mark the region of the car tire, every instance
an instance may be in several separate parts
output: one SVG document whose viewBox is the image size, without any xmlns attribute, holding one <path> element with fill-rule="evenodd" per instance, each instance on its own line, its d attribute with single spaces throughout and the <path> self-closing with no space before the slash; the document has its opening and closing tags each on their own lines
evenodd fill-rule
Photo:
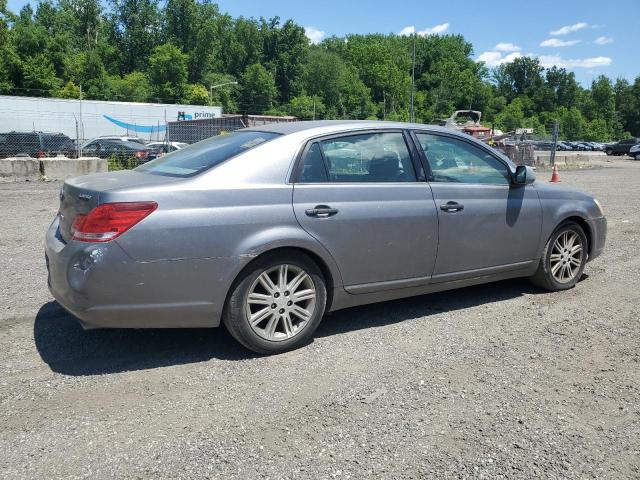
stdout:
<svg viewBox="0 0 640 480">
<path fill-rule="evenodd" d="M 231 289 L 223 314 L 223 323 L 234 338 L 248 349 L 260 354 L 276 354 L 295 349 L 309 342 L 321 321 L 325 311 L 327 295 L 325 281 L 319 268 L 313 260 L 303 253 L 293 252 L 286 252 L 266 255 L 257 259 L 241 272 Z M 279 281 L 283 270 L 286 281 Z M 300 284 L 294 285 L 301 277 Z M 267 284 L 274 288 L 267 289 Z M 296 298 L 303 299 L 294 302 Z M 306 276 L 300 277 L 303 272 Z"/>
<path fill-rule="evenodd" d="M 605 154 L 608 156 L 612 156 L 613 152 L 613 150 L 611 149 L 605 149 Z"/>
<path fill-rule="evenodd" d="M 636 158 L 634 159 L 640 161 L 640 153 L 636 153 L 634 158 Z"/>
<path fill-rule="evenodd" d="M 567 290 L 574 287 L 581 277 L 584 271 L 588 257 L 588 243 L 586 235 L 581 226 L 574 222 L 564 222 L 551 235 L 546 244 L 537 271 L 529 279 L 535 286 L 551 291 Z M 579 252 L 574 249 L 577 245 L 581 246 Z"/>
</svg>

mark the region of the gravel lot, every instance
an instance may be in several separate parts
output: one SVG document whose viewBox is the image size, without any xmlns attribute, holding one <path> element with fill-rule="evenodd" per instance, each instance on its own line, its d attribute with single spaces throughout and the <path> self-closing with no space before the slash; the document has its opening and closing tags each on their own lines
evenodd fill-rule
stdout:
<svg viewBox="0 0 640 480">
<path fill-rule="evenodd" d="M 610 223 L 606 254 L 587 266 L 586 277 L 571 291 L 552 294 L 536 290 L 523 279 L 336 312 L 325 319 L 312 345 L 274 358 L 254 356 L 237 345 L 224 330 L 118 330 L 85 332 L 52 301 L 47 289 L 42 247 L 44 233 L 56 210 L 59 183 L 0 184 L 0 477 L 7 478 L 366 478 L 489 477 L 639 478 L 640 468 L 640 162 L 618 159 L 599 169 L 560 172 L 563 183 L 593 193 L 602 201 Z"/>
</svg>

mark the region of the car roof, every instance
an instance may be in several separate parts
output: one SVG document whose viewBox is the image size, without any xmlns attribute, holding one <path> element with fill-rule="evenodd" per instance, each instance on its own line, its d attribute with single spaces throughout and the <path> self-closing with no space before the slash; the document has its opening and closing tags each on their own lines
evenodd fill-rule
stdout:
<svg viewBox="0 0 640 480">
<path fill-rule="evenodd" d="M 320 130 L 324 133 L 337 133 L 354 129 L 365 129 L 369 128 L 374 129 L 394 128 L 405 129 L 425 129 L 450 133 L 457 133 L 456 131 L 439 126 L 399 122 L 368 120 L 318 120 L 314 121 L 304 121 L 273 123 L 257 126 L 250 127 L 242 130 L 249 131 L 254 131 L 278 133 L 285 135 L 299 132 L 308 131 L 311 135 L 313 130 Z"/>
<path fill-rule="evenodd" d="M 329 135 L 360 130 L 406 129 L 413 130 L 421 130 L 436 133 L 442 133 L 457 137 L 465 141 L 476 144 L 485 148 L 491 148 L 487 144 L 472 136 L 460 131 L 440 126 L 412 123 L 369 120 L 321 120 L 317 121 L 303 121 L 274 123 L 246 128 L 238 131 L 270 132 L 283 135 L 287 135 L 300 133 L 304 138 L 311 138 L 317 135 Z M 513 169 L 516 165 L 502 152 L 495 149 L 490 149 Z"/>
</svg>

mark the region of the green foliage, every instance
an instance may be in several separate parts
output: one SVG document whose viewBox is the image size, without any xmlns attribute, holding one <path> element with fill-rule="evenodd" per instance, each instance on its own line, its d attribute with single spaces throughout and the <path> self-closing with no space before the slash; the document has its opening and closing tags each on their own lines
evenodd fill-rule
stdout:
<svg viewBox="0 0 640 480">
<path fill-rule="evenodd" d="M 160 99 L 169 99 L 181 97 L 187 80 L 188 56 L 182 52 L 179 48 L 169 42 L 168 43 L 155 47 L 149 59 L 149 76 L 152 88 L 156 97 Z"/>
<path fill-rule="evenodd" d="M 234 112 L 238 111 L 237 100 L 238 85 L 234 85 L 233 82 L 237 82 L 233 76 L 227 74 L 212 72 L 208 72 L 204 78 L 204 85 L 208 88 L 212 86 L 221 85 L 220 87 L 212 89 L 210 93 L 212 93 L 211 103 L 214 105 L 222 105 L 224 112 Z"/>
<path fill-rule="evenodd" d="M 325 107 L 320 97 L 313 97 L 306 95 L 301 95 L 291 99 L 289 113 L 301 120 L 310 120 L 323 118 Z"/>
<path fill-rule="evenodd" d="M 59 98 L 72 99 L 79 99 L 81 94 L 79 86 L 72 81 L 68 81 L 65 86 L 55 92 L 55 96 Z"/>
<path fill-rule="evenodd" d="M 115 100 L 126 101 L 145 102 L 149 101 L 152 96 L 152 88 L 146 75 L 141 72 L 135 71 L 122 77 L 116 76 L 112 76 L 108 78 L 108 82 L 110 94 L 109 97 Z"/>
<path fill-rule="evenodd" d="M 23 85 L 26 89 L 33 90 L 35 95 L 49 96 L 61 86 L 61 80 L 57 77 L 51 60 L 45 54 L 39 53 L 25 59 L 22 64 L 22 69 Z"/>
<path fill-rule="evenodd" d="M 184 90 L 184 95 L 182 101 L 183 103 L 191 105 L 205 105 L 209 103 L 209 93 L 206 87 L 200 84 L 187 84 Z"/>
<path fill-rule="evenodd" d="M 537 133 L 549 135 L 553 122 L 559 121 L 561 137 L 569 139 L 615 140 L 629 134 L 640 137 L 640 76 L 633 81 L 598 76 L 587 89 L 577 83 L 574 73 L 560 67 L 544 68 L 536 58 L 522 57 L 491 70 L 473 58 L 473 46 L 460 35 L 403 36 L 375 34 L 328 38 L 318 45 L 310 45 L 300 24 L 278 18 L 232 18 L 210 0 L 42 0 L 24 6 L 17 14 L 7 11 L 6 0 L 0 0 L 0 93 L 78 98 L 100 99 L 222 105 L 225 112 L 292 114 L 302 119 L 321 118 L 372 118 L 409 121 L 413 44 L 416 52 L 414 105 L 416 121 L 430 122 L 447 117 L 456 109 L 482 110 L 484 123 L 508 131 L 521 127 L 533 127 Z M 210 92 L 210 86 L 227 84 Z"/>
<path fill-rule="evenodd" d="M 242 76 L 241 86 L 242 85 L 240 100 L 240 107 L 243 111 L 250 112 L 263 113 L 269 111 L 273 106 L 278 93 L 273 75 L 261 64 L 257 63 L 248 67 Z"/>
</svg>

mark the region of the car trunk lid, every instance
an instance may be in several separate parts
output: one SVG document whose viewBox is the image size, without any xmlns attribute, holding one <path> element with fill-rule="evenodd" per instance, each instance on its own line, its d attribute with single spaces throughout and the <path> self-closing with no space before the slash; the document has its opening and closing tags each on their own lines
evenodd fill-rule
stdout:
<svg viewBox="0 0 640 480">
<path fill-rule="evenodd" d="M 60 205 L 59 209 L 60 233 L 63 240 L 67 242 L 72 238 L 71 226 L 78 215 L 85 215 L 101 203 L 105 192 L 121 191 L 129 189 L 149 188 L 179 181 L 184 179 L 132 171 L 119 171 L 95 174 L 72 178 L 66 181 L 60 191 Z M 139 201 L 154 200 L 146 196 Z"/>
</svg>

